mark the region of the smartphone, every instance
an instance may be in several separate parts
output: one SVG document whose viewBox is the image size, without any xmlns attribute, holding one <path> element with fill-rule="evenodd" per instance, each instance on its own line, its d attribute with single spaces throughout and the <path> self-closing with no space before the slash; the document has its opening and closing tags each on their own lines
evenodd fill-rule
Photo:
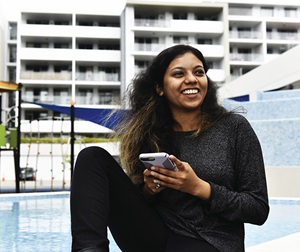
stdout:
<svg viewBox="0 0 300 252">
<path fill-rule="evenodd" d="M 169 154 L 168 154 L 164 152 L 159 152 L 157 153 L 143 153 L 139 155 L 140 162 L 141 161 L 144 165 L 145 167 L 149 169 L 151 166 L 155 166 L 165 168 L 170 170 L 177 171 L 177 167 L 176 166 L 169 158 Z"/>
</svg>

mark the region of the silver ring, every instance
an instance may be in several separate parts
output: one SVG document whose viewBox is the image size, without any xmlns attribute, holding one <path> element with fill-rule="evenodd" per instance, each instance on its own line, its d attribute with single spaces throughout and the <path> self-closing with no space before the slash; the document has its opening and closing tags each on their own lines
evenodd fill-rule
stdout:
<svg viewBox="0 0 300 252">
<path fill-rule="evenodd" d="M 162 186 L 160 184 L 156 184 L 155 187 L 157 189 L 158 189 Z"/>
</svg>

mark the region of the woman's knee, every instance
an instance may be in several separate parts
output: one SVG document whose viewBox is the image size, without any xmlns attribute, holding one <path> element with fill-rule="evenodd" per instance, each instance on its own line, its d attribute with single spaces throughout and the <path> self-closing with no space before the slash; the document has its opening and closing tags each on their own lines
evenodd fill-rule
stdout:
<svg viewBox="0 0 300 252">
<path fill-rule="evenodd" d="M 103 157 L 107 157 L 111 156 L 106 150 L 100 147 L 96 146 L 91 146 L 83 149 L 79 152 L 77 159 L 80 158 L 86 158 L 97 157 L 95 158 Z"/>
<path fill-rule="evenodd" d="M 101 167 L 105 169 L 109 166 L 119 166 L 114 158 L 109 152 L 102 148 L 97 146 L 91 146 L 85 148 L 80 151 L 76 160 L 75 167 L 75 169 L 78 169 L 78 167 L 83 167 L 86 171 L 87 169 L 89 170 L 94 169 L 99 170 Z"/>
</svg>

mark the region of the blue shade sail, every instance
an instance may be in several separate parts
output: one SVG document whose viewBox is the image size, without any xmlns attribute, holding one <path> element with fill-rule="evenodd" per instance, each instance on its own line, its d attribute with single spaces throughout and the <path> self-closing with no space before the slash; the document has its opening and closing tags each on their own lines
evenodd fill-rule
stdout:
<svg viewBox="0 0 300 252">
<path fill-rule="evenodd" d="M 90 121 L 113 130 L 118 123 L 122 121 L 123 118 L 129 114 L 129 110 L 118 110 L 117 112 L 113 113 L 114 109 L 89 108 L 79 107 L 74 107 L 74 117 L 85 120 Z M 51 104 L 47 104 L 34 102 L 30 102 L 22 101 L 25 103 L 29 103 L 38 105 L 49 110 L 51 110 L 65 114 L 70 115 L 71 115 L 71 111 L 72 107 L 70 106 L 60 106 Z"/>
</svg>

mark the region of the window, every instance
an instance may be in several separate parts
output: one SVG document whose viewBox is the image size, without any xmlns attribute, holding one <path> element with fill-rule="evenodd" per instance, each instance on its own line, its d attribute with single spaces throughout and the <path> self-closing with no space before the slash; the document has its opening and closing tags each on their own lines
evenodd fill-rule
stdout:
<svg viewBox="0 0 300 252">
<path fill-rule="evenodd" d="M 25 120 L 37 120 L 39 119 L 48 117 L 48 113 L 45 109 L 45 111 L 25 111 Z"/>
<path fill-rule="evenodd" d="M 10 40 L 16 40 L 17 38 L 17 24 L 15 23 L 9 23 L 9 30 Z"/>
<path fill-rule="evenodd" d="M 138 68 L 146 68 L 149 64 L 149 62 L 147 61 L 136 61 L 135 64 Z"/>
<path fill-rule="evenodd" d="M 237 27 L 238 33 L 238 37 L 241 38 L 251 38 L 251 28 L 249 27 L 239 27 L 238 29 Z"/>
<path fill-rule="evenodd" d="M 188 37 L 186 36 L 174 36 L 173 38 L 173 42 L 177 44 L 189 43 L 188 42 Z"/>
<path fill-rule="evenodd" d="M 173 19 L 182 20 L 187 20 L 187 13 L 173 13 Z"/>
<path fill-rule="evenodd" d="M 277 29 L 279 36 L 280 39 L 293 40 L 297 40 L 297 30 L 295 29 Z"/>
<path fill-rule="evenodd" d="M 17 50 L 16 45 L 9 45 L 9 62 L 13 63 L 16 62 Z"/>
<path fill-rule="evenodd" d="M 113 100 L 113 95 L 112 91 L 106 90 L 100 90 L 98 91 L 99 99 L 99 104 L 111 104 Z"/>
<path fill-rule="evenodd" d="M 55 25 L 69 25 L 69 21 L 64 20 L 56 21 L 58 20 L 54 21 Z"/>
<path fill-rule="evenodd" d="M 27 20 L 27 24 L 33 24 L 44 25 L 48 25 L 49 24 L 49 20 L 29 20 L 31 19 Z"/>
<path fill-rule="evenodd" d="M 54 68 L 54 72 L 70 71 L 71 71 L 70 68 L 70 66 L 66 65 L 55 65 Z"/>
<path fill-rule="evenodd" d="M 251 54 L 252 52 L 251 48 L 239 48 L 238 51 L 238 53 L 245 54 Z"/>
<path fill-rule="evenodd" d="M 84 73 L 89 71 L 93 71 L 93 67 L 91 66 L 79 66 L 78 70 L 79 68 L 79 72 Z"/>
<path fill-rule="evenodd" d="M 110 44 L 112 43 L 108 44 L 101 44 L 99 42 L 98 46 L 98 49 L 101 50 L 120 50 L 120 45 L 118 44 Z"/>
<path fill-rule="evenodd" d="M 297 9 L 295 8 L 284 8 L 285 16 L 286 17 L 293 17 L 293 18 L 297 17 Z"/>
<path fill-rule="evenodd" d="M 48 65 L 44 65 L 40 64 L 42 65 L 26 65 L 26 71 L 40 72 L 44 72 L 48 71 Z"/>
<path fill-rule="evenodd" d="M 137 14 L 136 16 L 135 14 L 135 19 L 142 19 L 155 20 L 159 19 L 159 15 L 151 15 L 145 14 L 141 15 Z"/>
<path fill-rule="evenodd" d="M 264 16 L 271 17 L 274 15 L 273 11 L 274 13 L 274 8 L 272 7 L 261 7 L 261 15 Z"/>
<path fill-rule="evenodd" d="M 93 26 L 94 22 L 92 21 L 78 21 L 78 25 L 81 26 Z"/>
<path fill-rule="evenodd" d="M 142 44 L 151 44 L 152 43 L 152 39 L 150 38 L 137 38 L 139 37 L 135 38 L 135 43 Z"/>
<path fill-rule="evenodd" d="M 79 43 L 78 45 L 78 49 L 93 49 L 93 44 L 89 43 Z"/>
<path fill-rule="evenodd" d="M 34 42 L 26 42 L 26 47 L 29 48 L 49 48 L 49 44 L 48 43 Z"/>
<path fill-rule="evenodd" d="M 197 39 L 197 44 L 213 44 L 213 43 L 212 39 Z"/>
<path fill-rule="evenodd" d="M 69 43 L 54 43 L 54 48 L 71 48 Z"/>
<path fill-rule="evenodd" d="M 8 70 L 9 81 L 12 82 L 16 82 L 16 68 L 14 67 L 9 67 Z"/>
<path fill-rule="evenodd" d="M 79 88 L 78 91 L 78 96 L 76 98 L 77 103 L 80 104 L 91 104 L 89 105 L 93 104 L 93 90 L 88 88 Z"/>
<path fill-rule="evenodd" d="M 252 53 L 252 49 L 250 48 L 238 48 L 238 53 L 240 57 L 240 60 L 251 61 L 253 57 L 251 56 L 253 56 Z"/>
<path fill-rule="evenodd" d="M 54 88 L 53 93 L 54 91 L 54 95 L 61 96 L 67 96 L 68 94 L 68 88 Z"/>
<path fill-rule="evenodd" d="M 70 102 L 70 97 L 68 88 L 54 88 L 53 93 L 54 95 L 53 100 L 54 104 L 69 104 Z"/>
</svg>

